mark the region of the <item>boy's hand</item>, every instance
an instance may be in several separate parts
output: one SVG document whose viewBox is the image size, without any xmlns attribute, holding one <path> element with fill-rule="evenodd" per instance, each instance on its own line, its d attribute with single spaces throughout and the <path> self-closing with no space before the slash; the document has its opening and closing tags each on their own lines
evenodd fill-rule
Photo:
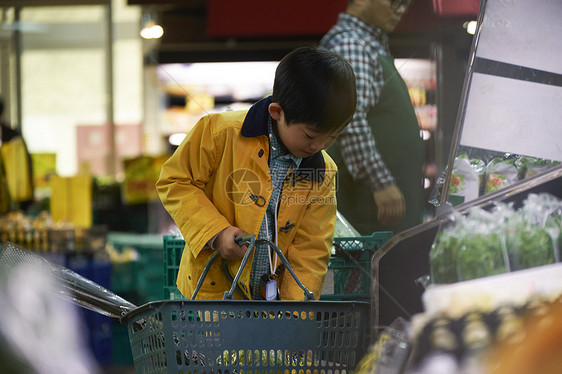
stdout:
<svg viewBox="0 0 562 374">
<path fill-rule="evenodd" d="M 233 226 L 229 226 L 221 231 L 217 236 L 214 242 L 214 247 L 219 253 L 221 257 L 227 260 L 234 260 L 243 257 L 245 253 L 248 248 L 248 245 L 238 246 L 234 239 L 239 235 L 243 234 L 243 232 L 240 228 Z"/>
</svg>

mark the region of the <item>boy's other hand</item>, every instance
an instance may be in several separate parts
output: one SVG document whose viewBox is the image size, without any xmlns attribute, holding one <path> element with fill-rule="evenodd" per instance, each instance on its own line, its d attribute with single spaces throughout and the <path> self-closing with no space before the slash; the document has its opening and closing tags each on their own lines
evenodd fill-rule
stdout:
<svg viewBox="0 0 562 374">
<path fill-rule="evenodd" d="M 235 241 L 235 238 L 239 235 L 243 234 L 243 232 L 240 228 L 233 226 L 229 226 L 221 231 L 217 236 L 214 243 L 214 246 L 221 256 L 223 258 L 227 260 L 234 260 L 243 257 L 248 248 L 248 245 L 238 246 Z"/>
<path fill-rule="evenodd" d="M 388 186 L 390 187 L 375 191 L 373 195 L 378 211 L 378 215 L 377 219 L 384 224 L 390 225 L 398 223 L 403 217 L 405 213 L 405 203 L 404 198 L 399 188 L 395 185 Z"/>
</svg>

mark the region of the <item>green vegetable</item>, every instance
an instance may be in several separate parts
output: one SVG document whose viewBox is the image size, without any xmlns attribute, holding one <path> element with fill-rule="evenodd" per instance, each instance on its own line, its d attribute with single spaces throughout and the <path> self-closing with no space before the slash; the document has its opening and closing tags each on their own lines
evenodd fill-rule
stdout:
<svg viewBox="0 0 562 374">
<path fill-rule="evenodd" d="M 488 234 L 476 234 L 473 236 L 463 238 L 458 255 L 458 262 L 459 276 L 460 280 L 467 280 L 508 272 L 499 237 L 497 233 L 490 233 Z"/>
<path fill-rule="evenodd" d="M 526 225 L 519 225 L 508 228 L 506 236 L 506 246 L 509 254 L 512 270 L 519 270 L 549 264 L 554 262 L 553 242 L 551 237 L 544 228 L 539 228 Z"/>
<path fill-rule="evenodd" d="M 532 176 L 540 172 L 542 172 L 559 164 L 561 162 L 548 160 L 537 158 L 527 157 L 523 156 L 518 159 L 516 165 L 519 171 L 519 175 L 520 179 L 524 179 Z"/>
<path fill-rule="evenodd" d="M 457 238 L 448 234 L 445 230 L 438 234 L 437 240 L 434 242 L 430 251 L 430 258 L 431 278 L 433 283 L 438 284 L 453 283 L 458 281 L 457 272 L 457 250 L 459 242 Z"/>
<path fill-rule="evenodd" d="M 429 256 L 432 283 L 437 284 L 450 283 L 494 275 L 502 273 L 546 265 L 562 261 L 562 201 L 554 196 L 545 193 L 541 194 L 529 194 L 520 209 L 515 210 L 512 204 L 497 203 L 493 210 L 488 211 L 475 207 L 465 214 L 453 212 L 450 224 L 440 230 L 431 248 Z"/>
</svg>

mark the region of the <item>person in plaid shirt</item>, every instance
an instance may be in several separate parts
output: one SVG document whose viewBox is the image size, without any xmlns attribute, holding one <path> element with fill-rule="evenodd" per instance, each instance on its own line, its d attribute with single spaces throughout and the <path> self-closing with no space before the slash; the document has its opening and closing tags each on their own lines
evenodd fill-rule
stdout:
<svg viewBox="0 0 562 374">
<path fill-rule="evenodd" d="M 392 32 L 410 4 L 410 0 L 350 0 L 346 12 L 339 15 L 337 22 L 321 40 L 320 45 L 345 57 L 353 66 L 357 85 L 357 109 L 352 121 L 344 130 L 336 143 L 328 151 L 339 166 L 337 198 L 339 212 L 363 235 L 370 235 L 375 231 L 388 230 L 398 232 L 421 223 L 423 212 L 423 168 L 424 151 L 417 120 L 406 85 L 395 67 L 393 58 L 389 50 L 387 33 Z"/>
</svg>

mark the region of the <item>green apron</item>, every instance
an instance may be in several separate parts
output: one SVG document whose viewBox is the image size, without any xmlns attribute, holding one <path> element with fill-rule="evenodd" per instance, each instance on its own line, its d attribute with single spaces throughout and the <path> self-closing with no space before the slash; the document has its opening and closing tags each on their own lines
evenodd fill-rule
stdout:
<svg viewBox="0 0 562 374">
<path fill-rule="evenodd" d="M 411 101 L 406 84 L 395 67 L 393 58 L 389 56 L 379 55 L 383 70 L 385 84 L 378 102 L 368 114 L 367 119 L 376 140 L 376 145 L 385 164 L 393 176 L 398 187 L 404 196 L 406 205 L 406 213 L 402 221 L 393 226 L 384 225 L 377 221 L 377 210 L 372 193 L 367 183 L 363 182 L 354 182 L 345 165 L 339 144 L 337 142 L 327 150 L 338 165 L 338 174 L 337 199 L 339 212 L 363 235 L 369 235 L 376 231 L 392 231 L 396 233 L 421 223 L 424 209 L 423 176 L 424 150 L 417 119 Z"/>
</svg>

